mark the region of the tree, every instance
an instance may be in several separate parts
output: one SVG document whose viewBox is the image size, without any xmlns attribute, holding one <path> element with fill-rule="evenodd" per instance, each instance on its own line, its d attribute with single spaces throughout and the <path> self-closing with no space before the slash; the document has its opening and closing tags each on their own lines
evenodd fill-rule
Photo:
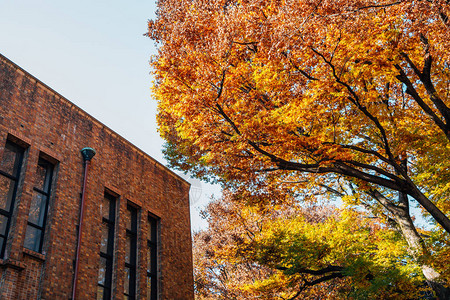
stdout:
<svg viewBox="0 0 450 300">
<path fill-rule="evenodd" d="M 378 1 L 374 0 L 346 1 L 219 0 L 213 1 L 160 1 L 157 20 L 149 22 L 149 36 L 159 43 L 159 52 L 152 62 L 156 77 L 154 93 L 159 102 L 158 120 L 162 136 L 167 140 L 166 154 L 173 166 L 192 171 L 199 177 L 216 178 L 231 189 L 243 186 L 257 194 L 262 185 L 282 186 L 295 194 L 315 190 L 330 192 L 367 209 L 375 216 L 385 215 L 397 225 L 428 281 L 442 299 L 447 295 L 440 274 L 431 266 L 430 251 L 414 226 L 409 211 L 411 197 L 417 201 L 447 239 L 450 232 L 450 182 L 450 121 L 449 96 L 450 76 L 449 53 L 450 45 L 449 22 L 450 4 L 446 1 Z"/>
<path fill-rule="evenodd" d="M 410 260 L 403 241 L 399 233 L 389 229 L 377 219 L 369 218 L 350 209 L 337 209 L 330 206 L 301 206 L 292 201 L 281 200 L 281 204 L 267 206 L 262 203 L 247 205 L 240 200 L 241 194 L 232 194 L 225 192 L 224 197 L 209 204 L 206 213 L 209 228 L 194 235 L 194 262 L 196 292 L 198 299 L 373 299 L 416 299 L 426 292 L 421 288 L 423 278 L 418 267 L 406 262 Z M 277 198 L 277 194 L 271 194 L 264 197 Z"/>
</svg>

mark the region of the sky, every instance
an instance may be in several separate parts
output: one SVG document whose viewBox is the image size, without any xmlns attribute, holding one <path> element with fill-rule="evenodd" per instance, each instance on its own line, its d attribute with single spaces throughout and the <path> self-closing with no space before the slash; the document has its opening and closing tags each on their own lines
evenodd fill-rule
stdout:
<svg viewBox="0 0 450 300">
<path fill-rule="evenodd" d="M 123 1 L 116 0 L 76 1 L 52 0 L 0 0 L 0 52 L 34 76 L 160 162 L 166 164 L 161 151 L 163 143 L 157 132 L 156 117 L 156 101 L 152 99 L 150 88 L 152 80 L 149 62 L 151 55 L 156 54 L 155 42 L 144 36 L 147 29 L 147 20 L 155 18 L 156 6 L 154 1 L 135 0 Z M 212 195 L 220 196 L 220 188 L 186 177 L 191 184 L 191 218 L 193 230 L 198 230 L 206 227 L 206 222 L 199 217 L 199 210 L 205 206 Z"/>
</svg>

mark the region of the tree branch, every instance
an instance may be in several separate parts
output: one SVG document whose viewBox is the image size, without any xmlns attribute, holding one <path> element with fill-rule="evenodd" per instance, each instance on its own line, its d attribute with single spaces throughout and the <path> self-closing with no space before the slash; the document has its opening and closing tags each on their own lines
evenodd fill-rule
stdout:
<svg viewBox="0 0 450 300">
<path fill-rule="evenodd" d="M 295 69 L 308 79 L 311 80 L 315 81 L 319 79 L 315 78 L 307 73 L 303 70 L 298 67 L 292 60 L 292 59 L 288 57 L 287 53 L 284 50 L 281 54 L 288 59 L 289 59 L 289 61 Z"/>
<path fill-rule="evenodd" d="M 337 273 L 332 273 L 328 275 L 324 276 L 312 281 L 309 281 L 305 280 L 303 284 L 304 285 L 300 287 L 300 290 L 292 297 L 288 299 L 291 300 L 295 299 L 308 287 L 310 287 L 321 283 L 327 281 L 337 278 L 342 278 L 347 276 L 340 272 L 335 272 Z"/>
<path fill-rule="evenodd" d="M 420 96 L 415 89 L 413 85 L 400 65 L 396 64 L 393 66 L 401 73 L 395 77 L 407 87 L 406 91 L 416 102 L 420 106 L 424 112 L 430 116 L 435 123 L 446 135 L 450 139 L 449 133 L 447 131 L 446 125 L 434 112 L 424 101 Z"/>
<path fill-rule="evenodd" d="M 388 172 L 382 169 L 375 166 L 355 161 L 346 161 L 346 163 L 348 163 L 358 167 L 366 169 L 375 171 L 376 172 L 392 179 L 396 181 L 400 179 L 399 177 Z"/>
<path fill-rule="evenodd" d="M 371 114 L 365 106 L 361 104 L 358 96 L 351 86 L 343 81 L 337 76 L 335 66 L 330 62 L 332 61 L 327 60 L 325 56 L 312 47 L 309 48 L 316 54 L 321 57 L 324 62 L 331 68 L 334 79 L 335 78 L 336 82 L 340 84 L 345 87 L 350 94 L 348 98 L 361 112 L 373 122 L 381 134 L 381 138 L 383 142 L 383 146 L 389 158 L 390 163 L 396 170 L 401 171 L 399 166 L 395 162 L 395 160 L 390 148 L 386 133 L 384 128 L 379 121 L 378 118 Z"/>
<path fill-rule="evenodd" d="M 431 80 L 432 57 L 429 52 L 429 46 L 428 41 L 423 35 L 421 38 L 422 42 L 426 45 L 425 49 L 426 53 L 425 52 L 424 66 L 422 72 L 418 69 L 406 53 L 402 52 L 401 54 L 412 69 L 422 82 L 430 98 L 430 99 L 442 115 L 447 125 L 450 124 L 450 110 L 445 104 L 439 96 Z M 449 128 L 447 126 L 445 134 L 448 135 Z"/>
<path fill-rule="evenodd" d="M 366 149 L 353 145 L 348 145 L 336 144 L 344 148 L 354 150 L 362 153 L 374 155 L 375 156 L 381 160 L 389 164 L 390 164 L 390 161 L 379 153 L 373 150 L 370 150 Z"/>
</svg>

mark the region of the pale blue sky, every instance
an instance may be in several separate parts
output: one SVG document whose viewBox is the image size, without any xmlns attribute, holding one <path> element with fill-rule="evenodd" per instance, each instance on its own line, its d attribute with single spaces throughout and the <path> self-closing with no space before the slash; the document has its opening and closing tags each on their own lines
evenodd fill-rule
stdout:
<svg viewBox="0 0 450 300">
<path fill-rule="evenodd" d="M 143 36 L 147 29 L 147 20 L 154 18 L 156 9 L 155 1 L 109 1 L 101 0 L 94 1 L 80 0 L 76 1 L 52 0 L 0 0 L 0 52 L 52 88 L 159 161 L 165 164 L 161 152 L 163 142 L 158 135 L 156 128 L 156 101 L 151 99 L 150 89 L 151 81 L 149 62 L 150 56 L 156 52 L 153 41 Z M 218 189 L 196 181 L 192 181 L 195 194 L 191 208 L 193 228 L 198 229 L 206 224 L 198 217 L 198 209 L 206 203 L 211 193 L 218 193 Z"/>
</svg>

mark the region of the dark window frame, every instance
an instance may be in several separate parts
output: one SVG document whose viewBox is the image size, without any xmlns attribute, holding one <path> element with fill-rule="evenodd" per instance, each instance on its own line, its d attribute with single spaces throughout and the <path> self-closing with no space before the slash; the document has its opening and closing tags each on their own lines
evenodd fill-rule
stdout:
<svg viewBox="0 0 450 300">
<path fill-rule="evenodd" d="M 158 281 L 158 275 L 157 277 L 158 267 L 158 234 L 159 218 L 149 214 L 148 217 L 148 221 L 150 225 L 150 234 L 147 238 L 147 255 L 149 255 L 149 250 L 151 255 L 150 262 L 150 273 L 147 268 L 147 280 L 151 279 L 150 280 L 151 284 L 150 297 L 151 300 L 156 300 L 157 298 L 158 289 L 157 285 Z"/>
<path fill-rule="evenodd" d="M 7 178 L 13 182 L 11 200 L 11 202 L 9 206 L 9 210 L 7 210 L 0 208 L 0 215 L 7 218 L 6 222 L 5 233 L 3 234 L 0 233 L 0 236 L 3 240 L 0 251 L 0 258 L 4 258 L 12 220 L 12 218 L 15 206 L 17 191 L 20 179 L 21 172 L 24 156 L 25 148 L 22 147 L 8 140 L 7 139 L 4 149 L 8 148 L 16 153 L 13 170 L 13 174 L 10 174 L 0 169 L 0 175 Z M 4 159 L 1 156 L 0 159 Z M 10 187 L 11 190 L 11 184 Z"/>
<path fill-rule="evenodd" d="M 103 289 L 103 300 L 111 299 L 112 293 L 113 268 L 114 260 L 115 227 L 116 213 L 116 209 L 117 197 L 109 193 L 105 192 L 104 197 L 106 199 L 109 201 L 109 207 L 108 218 L 102 217 L 102 226 L 108 226 L 108 232 L 107 249 L 105 253 L 100 250 L 100 258 L 106 259 L 105 281 L 104 285 L 99 283 L 97 285 Z"/>
<path fill-rule="evenodd" d="M 30 227 L 34 228 L 40 231 L 40 237 L 38 243 L 38 249 L 31 249 L 24 245 L 24 247 L 35 252 L 42 253 L 46 226 L 48 217 L 48 213 L 50 198 L 52 187 L 52 182 L 54 177 L 55 165 L 46 159 L 45 159 L 40 156 L 38 162 L 38 167 L 42 166 L 46 168 L 46 172 L 44 180 L 44 185 L 43 189 L 39 188 L 35 186 L 33 187 L 33 191 L 41 195 L 43 195 L 45 200 L 42 225 L 35 224 L 29 220 L 30 216 L 28 216 L 27 224 L 27 228 L 25 232 L 25 242 L 27 235 L 29 226 Z"/>
<path fill-rule="evenodd" d="M 125 262 L 125 269 L 129 269 L 129 291 L 124 291 L 124 295 L 127 296 L 127 299 L 132 300 L 136 299 L 136 283 L 137 275 L 136 277 L 137 269 L 137 254 L 138 246 L 137 248 L 138 236 L 138 208 L 135 207 L 127 203 L 127 209 L 130 213 L 130 223 L 131 227 L 130 229 L 126 228 L 126 239 L 130 238 L 130 245 L 129 262 Z"/>
</svg>

